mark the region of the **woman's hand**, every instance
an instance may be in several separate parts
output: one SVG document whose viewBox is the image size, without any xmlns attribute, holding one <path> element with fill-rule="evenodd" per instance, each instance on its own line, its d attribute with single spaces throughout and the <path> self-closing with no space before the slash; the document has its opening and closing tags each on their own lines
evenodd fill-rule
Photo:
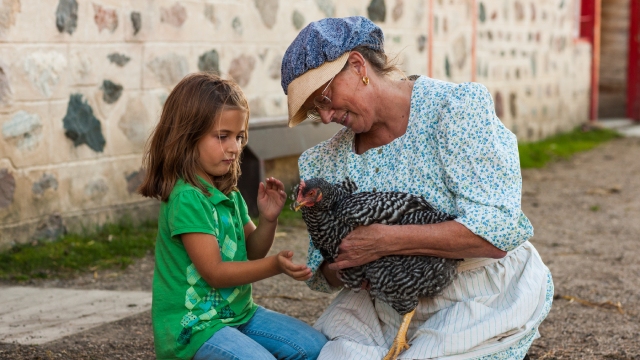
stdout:
<svg viewBox="0 0 640 360">
<path fill-rule="evenodd" d="M 355 229 L 344 238 L 339 246 L 338 255 L 334 263 L 328 265 L 330 269 L 337 270 L 362 265 L 377 260 L 388 253 L 388 249 L 385 249 L 384 241 L 387 237 L 383 233 L 389 226 L 380 224 L 373 224 L 368 226 L 360 226 Z"/>
<path fill-rule="evenodd" d="M 284 186 L 282 182 L 272 177 L 271 178 L 267 178 L 265 182 L 259 184 L 257 203 L 258 208 L 261 219 L 271 222 L 275 222 L 283 207 L 286 199 L 286 194 L 284 190 Z"/>
<path fill-rule="evenodd" d="M 312 275 L 311 269 L 310 269 L 305 265 L 294 264 L 292 261 L 293 251 L 287 250 L 282 250 L 277 256 L 278 265 L 282 273 L 286 274 L 296 280 L 301 281 L 308 280 Z"/>
</svg>

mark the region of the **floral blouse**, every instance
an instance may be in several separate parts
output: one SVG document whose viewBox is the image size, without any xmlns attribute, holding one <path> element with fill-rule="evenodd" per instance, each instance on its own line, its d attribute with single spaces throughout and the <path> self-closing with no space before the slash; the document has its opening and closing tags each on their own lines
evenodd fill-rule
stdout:
<svg viewBox="0 0 640 360">
<path fill-rule="evenodd" d="M 344 127 L 330 139 L 304 152 L 299 159 L 300 176 L 305 180 L 315 177 L 322 177 L 333 183 L 340 182 L 347 176 L 358 185 L 358 191 L 399 191 L 422 195 L 439 210 L 457 216 L 457 221 L 501 250 L 508 251 L 517 247 L 533 236 L 533 227 L 521 209 L 521 192 L 522 182 L 516 136 L 498 120 L 490 93 L 483 85 L 476 83 L 455 84 L 420 76 L 415 82 L 412 93 L 410 115 L 406 133 L 385 146 L 371 149 L 360 155 L 353 152 L 354 132 Z M 315 275 L 306 282 L 312 290 L 327 292 L 333 291 L 322 274 L 317 271 L 324 259 L 310 242 L 307 263 Z"/>
</svg>

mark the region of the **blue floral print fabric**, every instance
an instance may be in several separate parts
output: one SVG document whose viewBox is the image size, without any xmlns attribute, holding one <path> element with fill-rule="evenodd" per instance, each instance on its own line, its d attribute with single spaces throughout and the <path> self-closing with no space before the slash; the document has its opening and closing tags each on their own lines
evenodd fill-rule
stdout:
<svg viewBox="0 0 640 360">
<path fill-rule="evenodd" d="M 521 176 L 516 138 L 495 115 L 493 102 L 487 89 L 479 83 L 454 84 L 420 76 L 414 83 L 408 127 L 405 134 L 386 145 L 371 149 L 360 155 L 353 153 L 354 132 L 345 127 L 332 138 L 306 151 L 298 160 L 302 180 L 320 176 L 331 182 L 340 182 L 347 176 L 359 186 L 358 191 L 401 191 L 422 195 L 439 210 L 455 215 L 459 223 L 504 251 L 513 250 L 533 236 L 533 227 L 521 210 Z M 323 259 L 318 250 L 310 243 L 308 265 L 315 274 L 307 283 L 313 290 L 332 292 L 322 275 L 316 273 Z"/>
</svg>

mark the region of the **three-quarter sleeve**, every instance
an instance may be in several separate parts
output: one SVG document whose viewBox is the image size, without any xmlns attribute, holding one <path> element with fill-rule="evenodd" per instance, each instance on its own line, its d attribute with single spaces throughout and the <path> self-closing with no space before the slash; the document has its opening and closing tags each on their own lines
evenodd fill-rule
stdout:
<svg viewBox="0 0 640 360">
<path fill-rule="evenodd" d="M 497 118 L 490 93 L 483 85 L 475 83 L 464 83 L 454 87 L 441 108 L 437 130 L 437 147 L 444 173 L 446 186 L 455 194 L 455 205 L 458 215 L 457 221 L 498 248 L 504 251 L 512 250 L 533 236 L 533 227 L 521 210 L 521 195 L 522 181 L 516 137 Z"/>
</svg>

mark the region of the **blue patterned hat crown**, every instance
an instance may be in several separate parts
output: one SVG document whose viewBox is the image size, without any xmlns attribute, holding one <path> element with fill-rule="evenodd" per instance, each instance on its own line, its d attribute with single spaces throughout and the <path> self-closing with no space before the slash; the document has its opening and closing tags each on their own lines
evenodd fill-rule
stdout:
<svg viewBox="0 0 640 360">
<path fill-rule="evenodd" d="M 309 70 L 317 68 L 326 62 L 334 61 L 340 56 L 358 46 L 366 46 L 374 50 L 383 51 L 384 36 L 381 29 L 367 18 L 360 16 L 341 18 L 326 18 L 311 23 L 303 28 L 288 48 L 283 57 L 281 71 L 281 84 L 285 94 L 288 94 L 289 84 L 295 79 Z"/>
</svg>

